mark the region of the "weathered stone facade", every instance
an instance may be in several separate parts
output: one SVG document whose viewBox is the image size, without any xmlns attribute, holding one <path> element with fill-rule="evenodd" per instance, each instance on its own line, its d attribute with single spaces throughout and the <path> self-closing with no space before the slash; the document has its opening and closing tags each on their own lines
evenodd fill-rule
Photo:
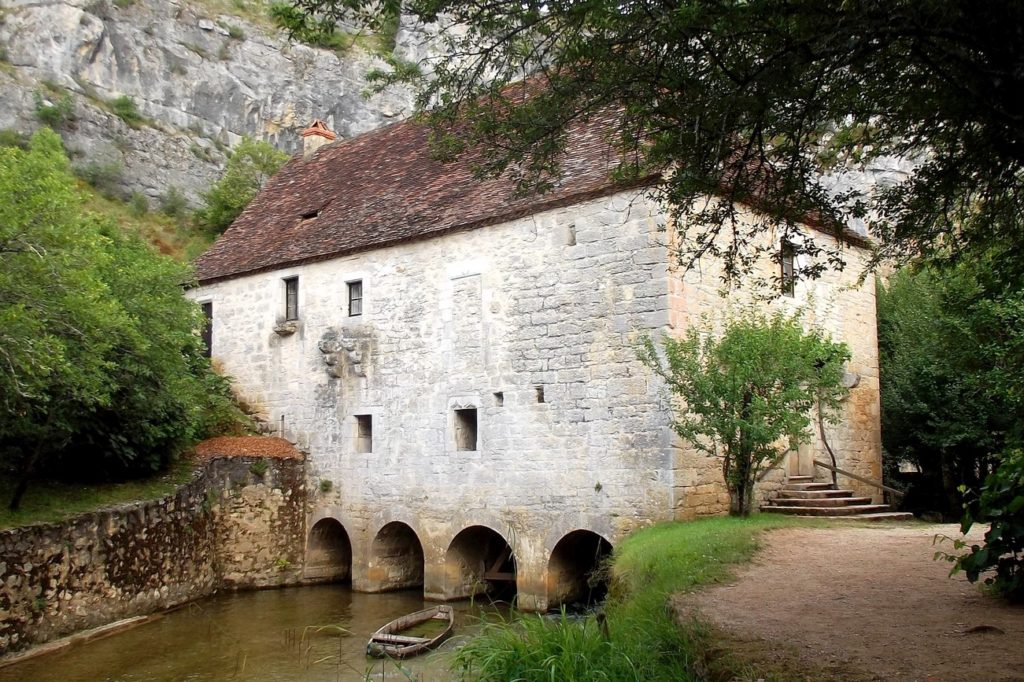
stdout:
<svg viewBox="0 0 1024 682">
<path fill-rule="evenodd" d="M 494 543 L 511 546 L 520 607 L 544 609 L 573 592 L 566 557 L 554 562 L 556 545 L 576 530 L 588 531 L 587 547 L 602 548 L 599 538 L 614 544 L 636 527 L 662 520 L 723 513 L 729 508 L 717 462 L 687 450 L 672 434 L 670 404 L 659 381 L 638 361 L 634 346 L 639 334 L 677 331 L 725 305 L 716 275 L 674 272 L 664 211 L 636 191 L 625 191 L 494 225 L 359 252 L 332 259 L 215 281 L 191 291 L 192 298 L 213 304 L 213 355 L 271 427 L 309 451 L 314 476 L 332 482 L 334 492 L 314 507 L 307 526 L 336 521 L 346 532 L 354 588 L 371 591 L 414 583 L 399 555 L 422 553 L 424 593 L 430 598 L 449 599 L 472 595 L 487 575 L 503 576 L 511 570 Z M 877 475 L 879 463 L 877 373 L 873 287 L 856 284 L 858 253 L 851 248 L 852 266 L 816 284 L 801 286 L 792 304 L 812 303 L 813 321 L 852 346 L 860 382 L 849 402 L 848 426 L 830 433 L 855 472 Z M 298 277 L 298 320 L 285 324 L 285 279 Z M 360 281 L 362 314 L 349 315 L 348 290 Z M 394 542 L 389 527 L 401 529 L 402 542 Z"/>
<path fill-rule="evenodd" d="M 213 459 L 176 493 L 159 500 L 129 504 L 80 516 L 67 522 L 28 526 L 0 532 L 0 654 L 16 651 L 87 628 L 177 605 L 210 594 L 221 587 L 240 588 L 293 584 L 300 581 L 305 542 L 306 501 L 304 463 L 296 459 L 266 459 L 266 469 L 252 464 L 261 458 Z"/>
</svg>

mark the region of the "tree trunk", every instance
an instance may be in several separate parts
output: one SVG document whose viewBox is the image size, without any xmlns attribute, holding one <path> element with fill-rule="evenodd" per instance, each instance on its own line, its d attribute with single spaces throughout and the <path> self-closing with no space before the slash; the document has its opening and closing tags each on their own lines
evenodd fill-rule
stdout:
<svg viewBox="0 0 1024 682">
<path fill-rule="evenodd" d="M 18 511 L 23 497 L 26 492 L 30 482 L 34 475 L 36 465 L 41 449 L 41 445 L 37 445 L 33 453 L 28 460 L 12 496 L 9 506 L 10 511 Z"/>
<path fill-rule="evenodd" d="M 18 511 L 23 497 L 26 492 L 30 482 L 34 476 L 36 469 L 43 447 L 43 439 L 39 438 L 31 455 L 26 463 L 21 476 L 12 496 L 9 506 L 10 511 Z M 47 426 L 52 421 L 52 413 L 47 419 Z"/>
<path fill-rule="evenodd" d="M 945 450 L 940 450 L 939 456 L 943 491 L 946 505 L 943 515 L 946 520 L 953 521 L 959 520 L 962 511 L 960 495 L 957 489 L 959 485 L 953 461 L 954 457 Z"/>
</svg>

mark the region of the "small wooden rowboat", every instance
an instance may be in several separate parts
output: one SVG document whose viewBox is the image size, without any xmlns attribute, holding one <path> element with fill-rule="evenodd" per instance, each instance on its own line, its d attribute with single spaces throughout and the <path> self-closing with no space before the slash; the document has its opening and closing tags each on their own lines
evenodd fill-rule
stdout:
<svg viewBox="0 0 1024 682">
<path fill-rule="evenodd" d="M 367 646 L 367 654 L 379 658 L 389 657 L 399 659 L 417 655 L 435 648 L 451 635 L 454 623 L 454 615 L 452 607 L 448 605 L 439 605 L 397 618 L 378 629 L 371 637 Z M 440 630 L 425 637 L 402 634 L 418 625 L 436 620 L 445 622 Z"/>
</svg>

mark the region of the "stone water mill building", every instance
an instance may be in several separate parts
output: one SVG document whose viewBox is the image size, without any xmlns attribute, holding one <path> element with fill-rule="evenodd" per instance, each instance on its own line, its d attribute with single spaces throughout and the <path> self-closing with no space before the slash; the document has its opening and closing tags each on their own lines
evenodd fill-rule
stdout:
<svg viewBox="0 0 1024 682">
<path fill-rule="evenodd" d="M 521 609 L 543 609 L 580 597 L 595 562 L 633 529 L 655 522 L 724 513 L 729 507 L 719 463 L 680 442 L 671 429 L 671 412 L 662 385 L 635 356 L 637 335 L 679 332 L 727 305 L 714 264 L 684 272 L 675 266 L 665 210 L 645 197 L 642 186 L 618 186 L 608 178 L 615 159 L 596 128 L 573 131 L 562 182 L 543 196 L 516 196 L 506 179 L 474 180 L 467 163 L 440 164 L 429 155 L 425 130 L 407 121 L 341 142 L 319 121 L 305 131 L 306 150 L 286 164 L 216 244 L 196 262 L 198 286 L 189 292 L 209 314 L 211 355 L 272 432 L 279 432 L 307 451 L 311 485 L 306 572 L 308 579 L 351 579 L 355 590 L 376 591 L 422 586 L 426 598 L 461 599 L 489 586 L 516 589 Z M 828 431 L 840 467 L 867 478 L 880 479 L 878 366 L 873 283 L 856 281 L 867 252 L 862 237 L 844 237 L 848 268 L 805 283 L 772 305 L 807 307 L 810 321 L 850 345 L 852 385 L 841 425 Z M 761 496 L 771 496 L 791 475 L 831 476 L 811 463 L 820 445 L 790 454 L 786 465 L 761 482 Z M 875 489 L 858 486 L 856 494 L 872 496 Z"/>
</svg>

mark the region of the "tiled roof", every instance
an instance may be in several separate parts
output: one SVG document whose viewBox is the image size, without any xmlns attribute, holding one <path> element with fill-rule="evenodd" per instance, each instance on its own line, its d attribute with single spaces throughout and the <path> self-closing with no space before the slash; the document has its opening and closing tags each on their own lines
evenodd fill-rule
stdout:
<svg viewBox="0 0 1024 682">
<path fill-rule="evenodd" d="M 300 153 L 275 175 L 226 232 L 195 264 L 199 282 L 206 282 L 313 261 L 450 231 L 481 227 L 619 190 L 609 174 L 619 161 L 604 137 L 611 121 L 593 120 L 570 131 L 562 178 L 553 189 L 542 195 L 515 195 L 513 182 L 506 178 L 476 180 L 467 159 L 446 163 L 433 159 L 427 143 L 428 129 L 411 119 L 351 139 L 324 146 L 305 160 Z"/>
</svg>

